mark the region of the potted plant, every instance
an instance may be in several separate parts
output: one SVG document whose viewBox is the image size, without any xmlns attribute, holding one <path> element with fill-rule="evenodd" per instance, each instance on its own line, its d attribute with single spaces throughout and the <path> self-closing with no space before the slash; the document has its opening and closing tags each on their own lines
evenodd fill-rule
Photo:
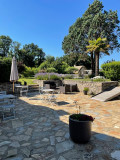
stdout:
<svg viewBox="0 0 120 160">
<path fill-rule="evenodd" d="M 88 95 L 87 94 L 89 90 L 88 86 L 87 88 L 86 86 L 83 91 L 84 95 Z"/>
<path fill-rule="evenodd" d="M 80 105 L 79 107 L 76 100 L 75 102 L 76 108 L 78 105 L 79 111 L 77 111 L 77 114 L 73 114 L 69 116 L 69 131 L 71 139 L 76 143 L 86 143 L 90 140 L 91 136 L 91 127 L 92 123 L 94 120 L 95 119 L 91 116 L 85 114 L 81 114 L 80 111 Z"/>
</svg>

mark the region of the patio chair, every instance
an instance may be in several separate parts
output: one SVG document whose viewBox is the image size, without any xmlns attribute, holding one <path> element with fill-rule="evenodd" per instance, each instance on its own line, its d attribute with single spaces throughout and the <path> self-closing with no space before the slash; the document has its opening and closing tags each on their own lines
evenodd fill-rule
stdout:
<svg viewBox="0 0 120 160">
<path fill-rule="evenodd" d="M 2 118 L 3 121 L 6 120 L 13 118 L 15 118 L 15 103 L 14 105 L 15 99 L 10 99 L 5 101 L 3 100 L 4 101 L 0 101 L 0 111 Z"/>
<path fill-rule="evenodd" d="M 57 104 L 57 100 L 56 102 L 57 96 L 53 94 L 49 96 L 48 97 L 48 101 L 52 104 Z"/>
<path fill-rule="evenodd" d="M 6 91 L 0 91 L 0 95 L 1 95 L 5 94 L 6 96 Z"/>
<path fill-rule="evenodd" d="M 23 96 L 23 92 L 24 94 L 25 92 L 27 97 L 28 90 L 28 86 L 22 86 L 20 89 L 20 96 Z"/>
</svg>

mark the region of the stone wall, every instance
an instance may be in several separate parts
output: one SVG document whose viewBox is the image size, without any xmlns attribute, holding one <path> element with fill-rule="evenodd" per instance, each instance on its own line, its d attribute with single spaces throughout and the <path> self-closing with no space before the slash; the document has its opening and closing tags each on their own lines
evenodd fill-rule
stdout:
<svg viewBox="0 0 120 160">
<path fill-rule="evenodd" d="M 103 82 L 92 82 L 88 81 L 72 80 L 64 80 L 63 83 L 66 84 L 77 84 L 78 90 L 78 91 L 82 92 L 84 88 L 84 87 L 88 87 L 89 89 L 89 93 L 93 92 L 93 93 L 97 94 L 106 90 L 112 87 L 118 86 L 118 82 L 117 81 Z M 10 83 L 0 83 L 0 91 L 5 91 L 9 94 L 10 93 L 12 93 L 13 88 L 13 84 L 9 82 Z M 41 86 L 43 86 L 43 80 L 35 80 L 33 81 Z M 16 87 L 15 90 L 16 92 Z"/>
<path fill-rule="evenodd" d="M 64 83 L 67 84 L 77 84 L 78 90 L 78 91 L 82 92 L 84 88 L 84 87 L 88 87 L 89 89 L 89 93 L 93 92 L 93 93 L 97 94 L 102 92 L 109 88 L 113 87 L 118 86 L 118 82 L 117 81 L 103 82 L 93 82 L 91 81 L 92 82 L 88 81 L 72 80 L 64 80 Z"/>
<path fill-rule="evenodd" d="M 0 91 L 6 91 L 7 93 L 8 94 L 13 92 L 13 83 L 7 82 L 5 83 L 0 83 Z M 16 89 L 15 87 L 15 91 L 16 93 Z"/>
</svg>

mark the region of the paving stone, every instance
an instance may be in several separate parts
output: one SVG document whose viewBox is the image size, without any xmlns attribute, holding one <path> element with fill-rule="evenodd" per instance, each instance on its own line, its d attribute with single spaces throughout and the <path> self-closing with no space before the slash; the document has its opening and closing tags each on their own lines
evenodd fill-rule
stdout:
<svg viewBox="0 0 120 160">
<path fill-rule="evenodd" d="M 13 128 L 17 128 L 23 126 L 23 121 L 18 119 L 14 119 L 16 120 L 12 120 L 12 126 Z"/>
<path fill-rule="evenodd" d="M 56 150 L 58 154 L 63 152 L 66 151 L 67 151 L 73 148 L 74 144 L 70 141 L 66 141 L 56 144 Z"/>
<path fill-rule="evenodd" d="M 58 137 L 56 138 L 57 142 L 60 142 L 65 141 L 65 138 L 63 137 Z"/>
<path fill-rule="evenodd" d="M 33 160 L 33 158 L 25 158 L 22 160 Z"/>
<path fill-rule="evenodd" d="M 10 144 L 12 142 L 8 141 L 4 141 L 0 143 L 0 147 L 6 145 Z"/>
<path fill-rule="evenodd" d="M 59 131 L 54 135 L 57 136 L 62 136 L 66 133 L 65 132 L 61 130 L 57 130 Z"/>
<path fill-rule="evenodd" d="M 4 147 L 0 147 L 0 155 L 4 155 L 4 154 L 6 151 L 8 147 L 6 146 L 2 146 Z"/>
<path fill-rule="evenodd" d="M 67 160 L 62 156 L 60 156 L 58 160 Z"/>
<path fill-rule="evenodd" d="M 26 132 L 25 133 L 25 134 L 30 136 L 32 134 L 32 130 L 34 129 L 28 128 Z"/>
<path fill-rule="evenodd" d="M 8 150 L 8 152 L 7 157 L 16 156 L 17 154 L 17 149 L 11 149 L 13 150 Z"/>
<path fill-rule="evenodd" d="M 25 143 L 20 146 L 25 146 L 23 147 L 28 146 L 32 143 Z"/>
<path fill-rule="evenodd" d="M 15 141 L 16 142 L 12 142 L 10 145 L 10 146 L 15 148 L 19 148 L 20 146 L 19 142 Z"/>
<path fill-rule="evenodd" d="M 10 138 L 11 140 L 22 141 L 28 141 L 30 137 L 31 136 L 23 135 L 16 135 L 18 136 L 13 136 Z"/>
<path fill-rule="evenodd" d="M 49 142 L 49 139 L 47 138 L 43 138 L 43 140 L 41 141 L 45 142 Z"/>
<path fill-rule="evenodd" d="M 111 157 L 117 160 L 120 160 L 120 150 L 117 150 L 111 153 Z"/>
<path fill-rule="evenodd" d="M 65 135 L 65 138 L 68 139 L 70 138 L 69 132 L 68 131 Z"/>
<path fill-rule="evenodd" d="M 14 157 L 5 159 L 6 160 L 23 160 L 23 157 L 21 156 L 16 156 L 18 157 Z"/>
<path fill-rule="evenodd" d="M 55 137 L 54 136 L 50 136 L 50 141 L 51 145 L 55 145 Z"/>
<path fill-rule="evenodd" d="M 96 134 L 93 136 L 100 140 L 107 141 L 112 141 L 112 137 L 102 134 Z"/>
<path fill-rule="evenodd" d="M 21 149 L 22 153 L 26 156 L 29 157 L 30 155 L 30 150 L 26 148 L 22 148 L 24 149 Z"/>
</svg>

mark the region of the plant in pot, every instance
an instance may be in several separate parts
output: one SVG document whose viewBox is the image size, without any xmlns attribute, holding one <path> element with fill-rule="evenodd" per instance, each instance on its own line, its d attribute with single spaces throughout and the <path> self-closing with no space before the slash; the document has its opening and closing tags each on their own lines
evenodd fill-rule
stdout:
<svg viewBox="0 0 120 160">
<path fill-rule="evenodd" d="M 74 141 L 76 143 L 85 143 L 89 142 L 89 141 L 91 137 L 91 129 L 92 123 L 94 120 L 95 119 L 91 116 L 84 114 L 80 113 L 80 107 L 77 103 L 77 101 L 74 101 L 75 104 L 78 109 L 77 112 L 77 114 L 73 114 L 69 116 L 69 130 L 70 136 L 73 142 Z"/>
<path fill-rule="evenodd" d="M 87 88 L 86 86 L 83 91 L 84 95 L 88 95 L 87 94 L 89 90 L 88 86 Z"/>
</svg>

